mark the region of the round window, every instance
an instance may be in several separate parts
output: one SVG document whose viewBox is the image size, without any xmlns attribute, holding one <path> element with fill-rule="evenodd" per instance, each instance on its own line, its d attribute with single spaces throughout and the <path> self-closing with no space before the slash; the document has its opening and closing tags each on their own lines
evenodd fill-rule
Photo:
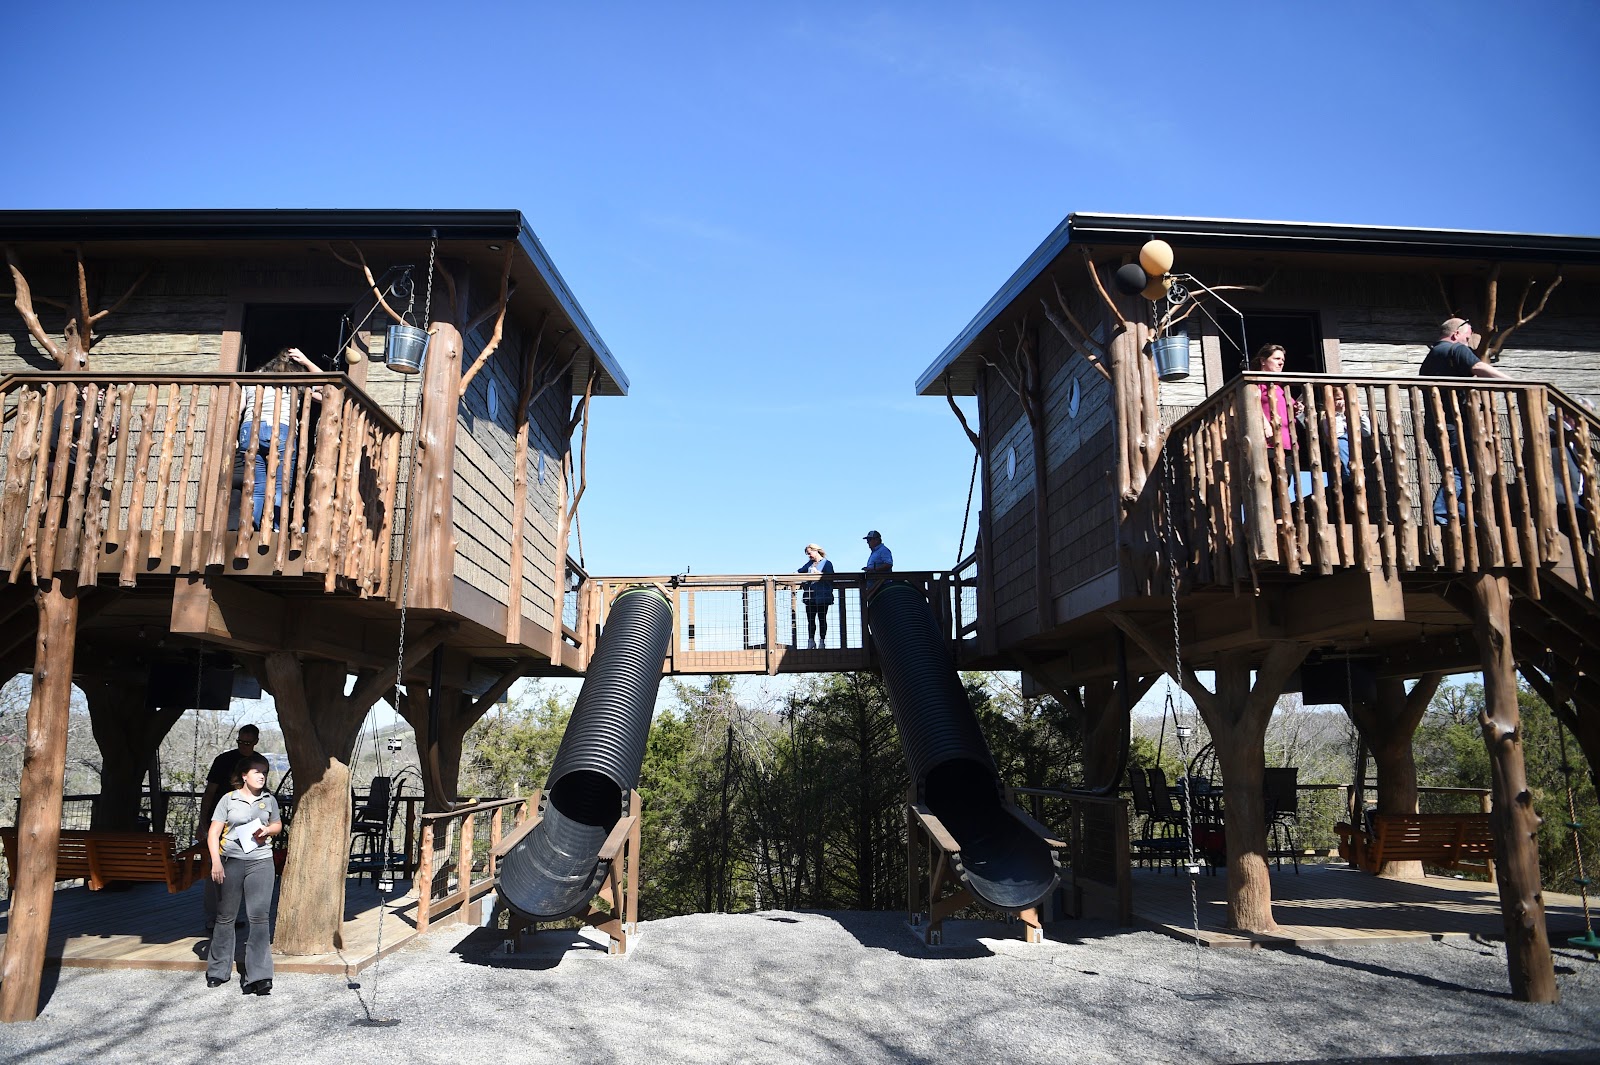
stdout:
<svg viewBox="0 0 1600 1065">
<path fill-rule="evenodd" d="M 1007 448 L 1006 459 L 1006 475 L 1008 481 L 1014 478 L 1016 469 L 1016 454 L 1014 446 Z"/>
<path fill-rule="evenodd" d="M 489 415 L 491 419 L 497 419 L 499 411 L 498 389 L 495 381 L 492 377 L 488 382 L 487 387 L 487 406 Z"/>
</svg>

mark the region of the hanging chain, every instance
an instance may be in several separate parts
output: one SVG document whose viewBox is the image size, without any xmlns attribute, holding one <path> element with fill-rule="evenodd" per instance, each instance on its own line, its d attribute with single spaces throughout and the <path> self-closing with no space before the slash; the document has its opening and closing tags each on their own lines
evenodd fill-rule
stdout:
<svg viewBox="0 0 1600 1065">
<path fill-rule="evenodd" d="M 426 330 L 431 320 L 431 298 L 433 286 L 437 240 L 436 230 L 432 236 L 430 244 L 428 270 L 426 284 L 424 319 L 422 326 Z"/>
<path fill-rule="evenodd" d="M 193 732 L 193 745 L 191 761 L 191 789 L 198 781 L 198 753 L 200 728 L 204 713 L 201 703 L 203 682 L 203 652 L 197 650 L 197 664 L 194 706 L 196 716 Z M 200 808 L 206 788 L 202 787 L 198 788 L 199 796 L 193 800 L 193 831 L 197 842 L 208 838 L 201 835 L 201 825 L 206 823 L 203 819 L 206 812 Z"/>
<path fill-rule="evenodd" d="M 1164 434 L 1162 447 L 1163 481 L 1161 488 L 1164 535 L 1166 543 L 1171 606 L 1174 677 L 1181 690 L 1183 672 L 1179 601 L 1179 571 L 1177 559 L 1178 537 L 1173 523 L 1171 498 L 1174 481 L 1171 468 L 1169 434 Z M 1198 910 L 1198 874 L 1193 807 L 1194 780 L 1190 776 L 1179 791 L 1185 829 L 1192 923 L 1197 954 L 1201 946 L 1200 925 Z M 1174 707 L 1174 731 L 1185 772 L 1189 765 L 1189 753 L 1185 729 L 1181 727 Z"/>
<path fill-rule="evenodd" d="M 1565 726 L 1558 720 L 1558 734 L 1560 742 L 1561 768 L 1564 777 L 1569 815 L 1567 826 L 1571 833 L 1577 873 L 1575 881 L 1580 891 L 1587 940 L 1592 943 L 1596 940 L 1590 909 L 1588 889 L 1590 882 L 1585 872 L 1580 830 L 1584 826 L 1578 821 L 1575 800 L 1575 790 L 1572 783 L 1573 766 L 1568 757 Z"/>
<path fill-rule="evenodd" d="M 395 678 L 391 704 L 397 716 L 399 712 L 400 690 L 404 682 L 404 666 L 412 560 L 411 539 L 402 524 L 402 573 Z M 386 882 L 393 888 L 393 880 L 389 878 L 389 848 L 386 841 L 379 859 L 380 902 L 373 973 L 372 999 L 368 1011 L 369 1017 L 378 1005 L 383 952 L 384 915 L 390 900 L 383 895 L 381 885 Z M 408 466 L 414 470 L 416 445 L 416 428 L 412 415 L 409 391 L 410 374 L 402 375 L 401 417 L 403 438 L 408 432 L 412 435 Z M 425 296 L 424 329 L 431 318 L 431 299 L 437 243 L 436 232 L 430 241 L 429 262 Z M 392 778 L 389 795 L 385 805 L 384 825 L 391 824 L 397 800 Z M 375 724 L 371 730 L 375 761 L 381 768 L 382 754 L 378 748 Z M 408 489 L 406 525 L 410 519 L 412 477 L 408 479 Z M 419 891 L 431 889 L 431 885 L 417 885 Z"/>
</svg>

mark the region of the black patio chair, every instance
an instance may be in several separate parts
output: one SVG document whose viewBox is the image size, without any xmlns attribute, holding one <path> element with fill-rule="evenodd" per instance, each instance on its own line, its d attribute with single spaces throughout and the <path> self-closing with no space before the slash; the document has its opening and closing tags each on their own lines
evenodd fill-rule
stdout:
<svg viewBox="0 0 1600 1065">
<path fill-rule="evenodd" d="M 363 797 L 352 790 L 354 812 L 352 820 L 348 870 L 368 874 L 376 881 L 382 868 L 388 861 L 392 828 L 391 777 L 375 776 Z"/>
<path fill-rule="evenodd" d="M 1269 835 L 1269 849 L 1277 867 L 1281 868 L 1282 856 L 1289 855 L 1298 876 L 1301 846 L 1298 828 L 1298 767 L 1281 768 L 1269 767 L 1264 770 L 1263 783 L 1263 797 Z"/>
</svg>

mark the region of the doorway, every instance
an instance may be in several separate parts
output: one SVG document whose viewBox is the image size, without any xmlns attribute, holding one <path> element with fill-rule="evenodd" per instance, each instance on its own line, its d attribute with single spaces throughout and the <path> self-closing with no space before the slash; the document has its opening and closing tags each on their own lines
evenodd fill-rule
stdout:
<svg viewBox="0 0 1600 1065">
<path fill-rule="evenodd" d="M 1241 337 L 1239 320 L 1219 316 L 1219 323 L 1224 336 L 1222 343 L 1223 380 L 1231 380 L 1242 371 L 1244 358 L 1252 357 L 1263 344 L 1274 343 L 1284 346 L 1286 356 L 1284 374 L 1309 374 L 1326 372 L 1323 353 L 1320 317 L 1315 311 L 1246 312 L 1243 322 L 1244 332 Z"/>
<path fill-rule="evenodd" d="M 246 306 L 242 334 L 243 348 L 240 368 L 251 372 L 269 361 L 284 347 L 297 347 L 321 368 L 332 368 L 340 349 L 341 327 L 346 307 L 339 305 L 252 304 Z"/>
</svg>

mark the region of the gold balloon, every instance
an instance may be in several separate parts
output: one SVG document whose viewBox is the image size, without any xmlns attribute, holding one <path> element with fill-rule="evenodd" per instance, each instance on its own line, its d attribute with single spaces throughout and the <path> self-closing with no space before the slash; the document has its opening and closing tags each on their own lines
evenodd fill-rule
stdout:
<svg viewBox="0 0 1600 1065">
<path fill-rule="evenodd" d="M 1144 270 L 1153 277 L 1163 275 L 1169 272 L 1174 262 L 1174 252 L 1170 245 L 1163 240 L 1153 239 L 1143 245 L 1139 253 L 1139 262 Z"/>
<path fill-rule="evenodd" d="M 1140 294 L 1145 298 L 1153 301 L 1161 298 L 1166 295 L 1173 283 L 1171 279 L 1166 277 L 1153 277 L 1149 285 Z"/>
</svg>

